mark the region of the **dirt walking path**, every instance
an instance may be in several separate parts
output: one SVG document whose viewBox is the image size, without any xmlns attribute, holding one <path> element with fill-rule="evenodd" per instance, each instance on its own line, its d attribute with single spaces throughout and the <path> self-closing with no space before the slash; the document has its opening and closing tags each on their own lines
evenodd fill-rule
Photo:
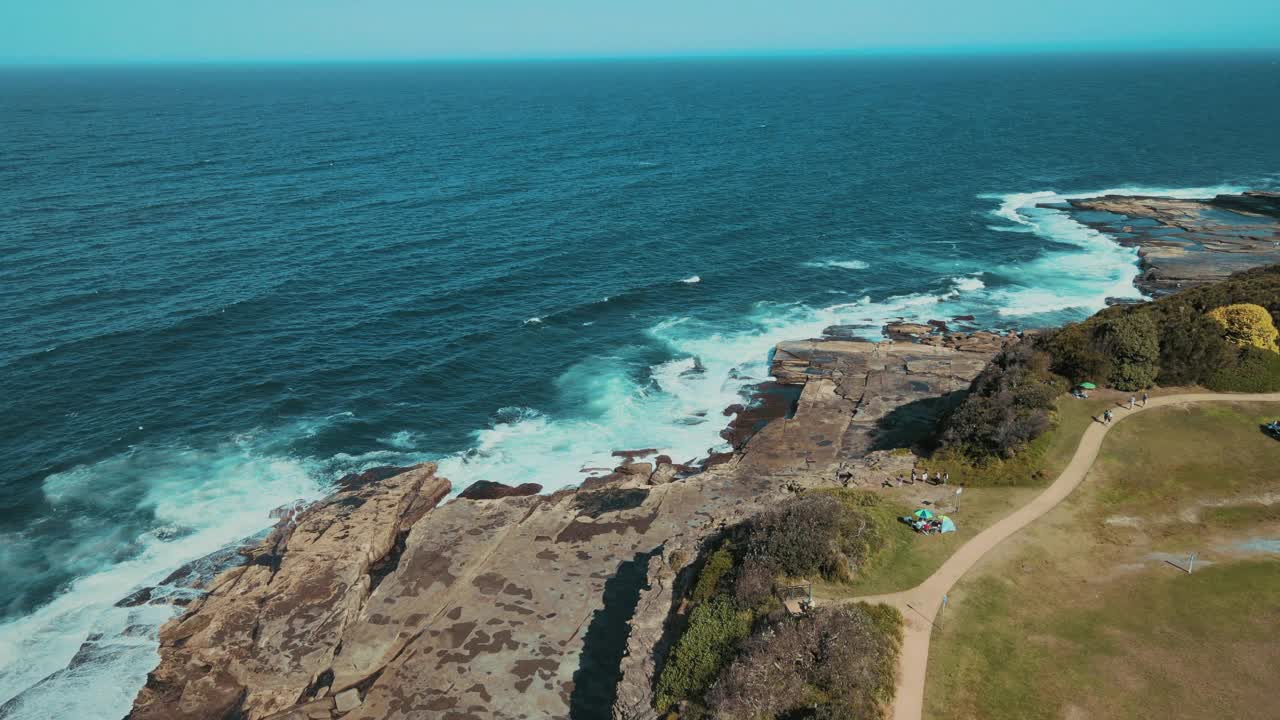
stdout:
<svg viewBox="0 0 1280 720">
<path fill-rule="evenodd" d="M 1109 426 L 1094 421 L 1085 432 L 1068 466 L 1053 483 L 1029 503 L 1000 520 L 960 547 L 933 575 L 916 587 L 902 592 L 857 598 L 853 600 L 888 604 L 900 610 L 904 616 L 905 636 L 899 663 L 898 677 L 892 716 L 894 720 L 922 720 L 927 663 L 932 628 L 945 593 L 991 549 L 1050 510 L 1069 495 L 1085 478 L 1096 458 Z M 1146 407 L 1139 405 L 1132 410 L 1113 408 L 1113 424 L 1146 409 L 1207 402 L 1280 402 L 1280 393 L 1253 394 L 1190 393 L 1151 398 Z"/>
</svg>

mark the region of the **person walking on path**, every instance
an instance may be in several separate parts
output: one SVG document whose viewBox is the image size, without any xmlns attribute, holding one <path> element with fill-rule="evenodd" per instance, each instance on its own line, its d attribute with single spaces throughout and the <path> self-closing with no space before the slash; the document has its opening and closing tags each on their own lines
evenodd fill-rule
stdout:
<svg viewBox="0 0 1280 720">
<path fill-rule="evenodd" d="M 1142 406 L 1146 408 L 1149 397 L 1148 392 L 1144 391 L 1142 398 Z"/>
<path fill-rule="evenodd" d="M 1134 409 L 1136 402 L 1136 397 L 1131 395 L 1129 402 L 1128 409 L 1130 410 Z"/>
</svg>

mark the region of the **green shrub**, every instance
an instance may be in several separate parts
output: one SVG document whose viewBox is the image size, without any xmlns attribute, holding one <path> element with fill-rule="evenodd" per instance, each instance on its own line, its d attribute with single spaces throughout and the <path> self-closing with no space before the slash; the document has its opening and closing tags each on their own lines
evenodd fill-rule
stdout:
<svg viewBox="0 0 1280 720">
<path fill-rule="evenodd" d="M 1160 371 L 1156 379 L 1159 384 L 1167 386 L 1202 384 L 1220 367 L 1236 364 L 1236 352 L 1226 342 L 1217 323 L 1186 304 L 1174 304 L 1166 310 L 1160 323 Z"/>
<path fill-rule="evenodd" d="M 1280 350 L 1277 346 L 1277 339 L 1280 335 L 1270 314 L 1267 309 L 1252 303 L 1237 303 L 1216 308 L 1207 313 L 1208 317 L 1223 327 L 1226 339 L 1233 344 L 1244 347 L 1254 347 L 1275 352 Z"/>
<path fill-rule="evenodd" d="M 720 596 L 698 606 L 692 612 L 688 626 L 674 647 L 660 675 L 654 706 L 661 713 L 683 700 L 700 698 L 723 667 L 730 662 L 740 642 L 750 634 L 753 618 L 750 612 L 737 610 L 728 598 Z"/>
<path fill-rule="evenodd" d="M 706 698 L 717 718 L 767 718 L 799 716 L 813 717 L 873 719 L 883 717 L 885 706 L 892 701 L 897 657 L 902 642 L 901 615 L 887 606 L 872 607 L 861 603 L 856 605 L 821 607 L 799 618 L 787 618 L 760 631 L 744 644 L 742 653 L 725 669 Z"/>
<path fill-rule="evenodd" d="M 707 601 L 717 594 L 721 589 L 721 584 L 726 575 L 733 569 L 734 559 L 729 544 L 725 543 L 709 556 L 703 566 L 692 594 L 692 601 L 698 603 Z"/>
<path fill-rule="evenodd" d="M 1106 320 L 1098 330 L 1097 339 L 1106 352 L 1112 364 L 1109 382 L 1111 386 L 1121 390 L 1131 391 L 1151 387 L 1158 373 L 1159 349 L 1159 334 L 1155 323 L 1149 313 L 1130 313 Z"/>
<path fill-rule="evenodd" d="M 977 487 L 998 487 L 1033 486 L 1042 484 L 1045 478 L 1041 469 L 1051 441 L 1051 433 L 1045 432 L 1019 448 L 1010 458 L 991 456 L 975 458 L 952 449 L 943 449 L 929 458 L 929 468 L 950 473 L 953 484 Z"/>
<path fill-rule="evenodd" d="M 968 396 L 944 419 L 941 440 L 942 448 L 980 462 L 992 458 L 1011 458 L 1022 447 L 1051 427 L 1056 398 L 1065 388 L 1061 380 L 1050 371 L 1051 357 L 1031 343 L 1024 341 L 1004 350 L 996 356 L 971 385 Z"/>
<path fill-rule="evenodd" d="M 1051 370 L 1074 384 L 1082 382 L 1105 382 L 1111 373 L 1111 360 L 1093 344 L 1093 327 L 1086 324 L 1079 323 L 1067 325 L 1046 339 L 1052 359 Z"/>
<path fill-rule="evenodd" d="M 798 577 L 812 577 L 818 575 L 833 581 L 848 581 L 885 542 L 885 533 L 872 516 L 861 510 L 867 500 L 863 493 L 852 492 L 843 497 L 824 493 L 813 493 L 789 500 L 771 509 L 758 514 L 745 523 L 744 543 L 746 559 L 769 565 L 775 573 Z"/>
<path fill-rule="evenodd" d="M 1085 321 L 1059 329 L 1044 336 L 1043 346 L 1053 357 L 1052 370 L 1074 382 L 1104 380 L 1123 390 L 1139 389 L 1152 378 L 1165 385 L 1211 383 L 1211 377 L 1237 362 L 1237 353 L 1224 337 L 1229 331 L 1206 315 L 1224 306 L 1253 305 L 1242 333 L 1233 332 L 1233 337 L 1259 339 L 1265 346 L 1269 331 L 1261 309 L 1271 318 L 1271 327 L 1280 313 L 1280 265 L 1246 270 L 1220 282 L 1189 289 L 1144 304 L 1106 308 Z M 1150 327 L 1156 328 L 1156 357 L 1150 354 Z M 1121 359 L 1112 355 L 1117 350 L 1127 355 Z M 1118 347 L 1111 344 L 1123 340 Z"/>
<path fill-rule="evenodd" d="M 1206 384 L 1210 389 L 1228 392 L 1269 392 L 1280 391 L 1280 354 L 1253 347 L 1248 347 L 1241 351 L 1237 365 L 1221 368 L 1212 374 Z"/>
</svg>

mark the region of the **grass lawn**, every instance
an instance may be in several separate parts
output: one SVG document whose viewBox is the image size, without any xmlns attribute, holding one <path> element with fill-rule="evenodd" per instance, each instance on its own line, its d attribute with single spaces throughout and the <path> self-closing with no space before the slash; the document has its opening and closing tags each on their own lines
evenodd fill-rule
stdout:
<svg viewBox="0 0 1280 720">
<path fill-rule="evenodd" d="M 938 718 L 1082 720 L 1089 718 L 1276 718 L 1280 641 L 1274 637 L 1280 620 L 1280 554 L 1240 550 L 1239 543 L 1257 538 L 1280 539 L 1280 517 L 1275 500 L 1280 490 L 1280 443 L 1260 433 L 1257 424 L 1280 414 L 1275 404 L 1224 403 L 1220 405 L 1158 409 L 1124 421 L 1109 433 L 1096 466 L 1079 491 L 1040 521 L 996 549 L 954 589 L 940 629 L 933 634 L 926 698 L 926 716 Z M 1171 563 L 1196 550 L 1201 562 L 1190 576 Z"/>
<path fill-rule="evenodd" d="M 1074 454 L 1080 438 L 1086 428 L 1108 408 L 1114 408 L 1128 399 L 1129 393 L 1095 390 L 1088 400 L 1080 400 L 1064 395 L 1057 402 L 1055 427 L 1030 443 L 1014 457 L 977 466 L 971 464 L 958 457 L 951 457 L 931 464 L 950 471 L 954 482 L 975 486 L 1011 487 L 1045 486 L 1056 478 L 1067 465 Z M 1170 392 L 1153 392 L 1153 396 Z"/>
<path fill-rule="evenodd" d="M 885 496 L 883 506 L 874 509 L 889 521 L 889 544 L 873 564 L 849 584 L 814 583 L 815 597 L 832 599 L 889 593 L 909 589 L 926 579 L 964 543 L 1005 515 L 1027 503 L 1066 467 L 1092 418 L 1121 400 L 1120 394 L 1101 392 L 1085 401 L 1064 396 L 1059 402 L 1057 427 L 1037 441 L 1037 446 L 1028 457 L 1017 458 L 1018 472 L 1025 474 L 1025 480 L 1016 485 L 986 486 L 967 486 L 962 496 L 959 512 L 953 512 L 955 488 L 919 485 L 877 490 Z M 907 514 L 918 508 L 940 506 L 956 521 L 958 532 L 921 537 L 896 521 L 896 517 Z M 963 469 L 953 469 L 953 486 L 966 477 Z M 937 469 L 952 469 L 944 464 L 936 464 Z M 926 461 L 924 465 L 932 470 L 936 465 Z M 1016 471 L 1010 467 L 1001 469 L 1007 473 Z M 1038 469 L 1042 477 L 1032 477 Z"/>
<path fill-rule="evenodd" d="M 954 488 L 918 485 L 916 490 L 910 487 L 896 488 L 884 494 L 882 505 L 865 510 L 881 515 L 887 532 L 888 543 L 871 566 L 849 583 L 815 582 L 814 595 L 821 598 L 845 598 L 888 593 L 911 588 L 928 578 L 955 550 L 981 530 L 1028 501 L 1039 492 L 1039 488 L 970 488 L 963 493 L 959 512 L 942 510 L 957 523 L 958 532 L 928 536 L 919 535 L 896 519 L 921 507 L 938 507 L 934 500 L 941 500 L 948 504 L 954 501 Z M 917 500 L 932 499 L 927 505 Z"/>
</svg>

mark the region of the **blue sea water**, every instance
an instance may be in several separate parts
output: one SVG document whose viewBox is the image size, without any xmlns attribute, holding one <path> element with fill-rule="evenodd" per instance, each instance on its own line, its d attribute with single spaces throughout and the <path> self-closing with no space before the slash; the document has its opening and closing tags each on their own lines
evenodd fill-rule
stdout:
<svg viewBox="0 0 1280 720">
<path fill-rule="evenodd" d="M 828 324 L 862 324 L 873 337 L 884 320 L 975 316 L 974 326 L 1001 328 L 1059 324 L 1097 311 L 1106 296 L 1133 296 L 1134 253 L 1060 212 L 1035 205 L 1108 190 L 1192 196 L 1280 185 L 1280 54 L 1041 56 L 438 64 L 0 69 L 0 628 L 0 718 L 119 718 L 156 660 L 154 630 L 171 612 L 167 607 L 115 608 L 114 601 L 193 559 L 268 527 L 272 507 L 321 494 L 344 471 L 436 459 L 458 489 L 477 479 L 560 487 L 581 482 L 584 468 L 611 466 L 613 449 L 659 446 L 681 461 L 702 457 L 722 443 L 723 412 L 767 376 L 767 352 L 776 341 L 815 336 Z M 91 632 L 107 650 L 67 667 Z"/>
</svg>

